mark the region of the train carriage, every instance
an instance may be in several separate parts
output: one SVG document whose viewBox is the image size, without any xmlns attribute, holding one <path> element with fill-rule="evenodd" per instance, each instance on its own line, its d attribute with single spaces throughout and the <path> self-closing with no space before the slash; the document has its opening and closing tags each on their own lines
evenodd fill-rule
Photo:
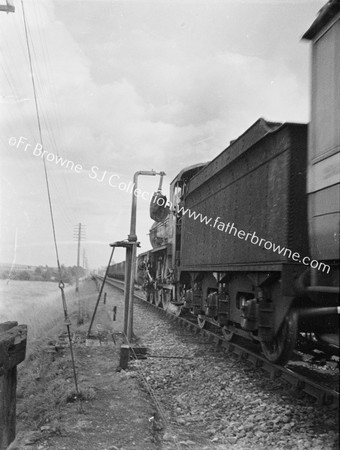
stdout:
<svg viewBox="0 0 340 450">
<path fill-rule="evenodd" d="M 260 342 L 264 354 L 272 362 L 284 364 L 289 360 L 301 333 L 312 337 L 314 342 L 327 344 L 330 352 L 339 352 L 339 251 L 340 65 L 340 0 L 330 0 L 303 37 L 312 41 L 312 112 L 310 125 L 272 122 L 260 119 L 211 162 L 194 165 L 182 170 L 171 184 L 167 218 L 153 224 L 150 234 L 153 249 L 140 255 L 137 262 L 137 278 L 144 287 L 148 300 L 177 314 L 184 310 L 196 315 L 200 327 L 210 322 L 221 327 L 226 339 L 232 339 L 236 334 Z"/>
</svg>

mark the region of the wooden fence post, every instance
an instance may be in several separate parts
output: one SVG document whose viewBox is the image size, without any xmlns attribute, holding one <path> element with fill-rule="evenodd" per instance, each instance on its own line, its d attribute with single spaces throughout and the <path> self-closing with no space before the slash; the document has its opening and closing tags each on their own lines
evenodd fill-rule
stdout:
<svg viewBox="0 0 340 450">
<path fill-rule="evenodd" d="M 0 325 L 0 450 L 5 450 L 15 438 L 16 428 L 16 397 L 17 375 L 17 365 L 25 359 L 27 335 L 27 325 L 20 325 L 16 322 L 5 322 Z"/>
</svg>

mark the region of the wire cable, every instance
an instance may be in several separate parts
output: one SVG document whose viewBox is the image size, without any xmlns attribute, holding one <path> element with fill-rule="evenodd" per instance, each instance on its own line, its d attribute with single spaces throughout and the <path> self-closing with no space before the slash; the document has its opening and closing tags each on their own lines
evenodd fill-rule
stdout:
<svg viewBox="0 0 340 450">
<path fill-rule="evenodd" d="M 65 322 L 67 328 L 73 369 L 76 392 L 80 399 L 80 395 L 75 365 L 71 335 L 70 328 L 70 321 L 68 317 L 66 300 L 64 290 L 65 285 L 62 280 L 62 274 L 59 256 L 56 234 L 52 203 L 48 176 L 45 157 L 42 155 L 46 185 L 47 191 L 52 228 L 54 244 L 57 262 L 59 277 L 59 287 L 61 291 Z M 35 81 L 30 47 L 29 43 L 28 30 L 24 6 L 23 0 L 21 0 L 24 25 L 29 61 L 34 96 L 35 108 L 37 118 L 40 141 L 43 149 L 44 147 L 41 126 Z"/>
<path fill-rule="evenodd" d="M 41 144 L 44 149 L 43 137 L 42 136 L 40 116 L 37 95 L 35 80 L 32 61 L 31 52 L 28 36 L 28 32 L 24 7 L 23 0 L 21 0 L 26 39 L 29 61 L 33 90 L 35 107 L 38 125 L 39 135 Z M 43 155 L 42 159 L 43 161 L 44 171 L 48 198 L 50 214 L 54 243 L 57 262 L 59 273 L 61 276 L 61 269 L 58 250 L 53 212 L 49 183 L 47 171 L 45 156 Z"/>
</svg>

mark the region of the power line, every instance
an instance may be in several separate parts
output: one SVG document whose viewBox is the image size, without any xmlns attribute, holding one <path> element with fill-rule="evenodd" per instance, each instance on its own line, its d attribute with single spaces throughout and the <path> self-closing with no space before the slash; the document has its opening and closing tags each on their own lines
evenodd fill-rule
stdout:
<svg viewBox="0 0 340 450">
<path fill-rule="evenodd" d="M 61 134 L 61 128 L 57 108 L 56 93 L 51 78 L 52 70 L 47 57 L 49 56 L 46 45 L 47 40 L 38 25 L 39 51 L 35 47 L 30 27 L 26 20 L 28 38 L 31 51 L 31 59 L 34 63 L 34 79 L 36 90 L 39 94 L 38 101 L 41 130 L 44 135 L 44 145 L 53 148 L 54 153 L 59 155 L 56 133 Z M 39 142 L 39 137 L 30 118 L 26 115 L 22 102 L 31 100 L 25 97 L 24 82 L 19 85 L 15 82 L 19 80 L 18 76 L 23 72 L 18 67 L 18 55 L 16 52 L 16 58 L 12 60 L 13 50 L 13 45 L 8 45 L 7 35 L 4 30 L 0 30 L 0 46 L 7 58 L 2 58 L 1 63 L 4 80 L 3 84 L 8 86 L 0 102 L 8 104 L 5 117 L 9 136 L 16 136 L 18 128 L 14 125 L 17 121 L 19 115 L 23 124 L 34 139 L 35 142 Z M 56 181 L 53 172 L 49 172 L 49 181 L 52 192 L 58 192 L 58 197 L 53 198 L 54 213 L 59 212 L 60 208 L 63 207 L 62 216 L 63 220 L 69 225 L 73 224 L 76 219 L 73 210 L 60 203 L 66 198 L 71 198 L 70 184 L 67 175 L 61 171 L 61 185 Z M 26 39 L 24 27 L 19 27 L 20 23 L 16 19 L 13 29 L 16 32 L 19 52 L 29 64 L 29 59 L 25 39 Z M 52 103 L 52 110 L 47 112 L 43 109 L 42 95 Z M 35 23 L 39 25 L 38 8 L 34 5 Z M 43 58 L 44 65 L 39 65 L 37 60 L 40 53 Z M 9 57 L 11 62 L 6 62 Z M 39 52 L 42 47 L 43 53 Z"/>
<path fill-rule="evenodd" d="M 74 232 L 74 238 L 76 238 L 78 242 L 77 251 L 77 263 L 76 282 L 76 292 L 80 291 L 79 290 L 79 286 L 80 264 L 80 251 L 81 241 L 85 239 L 85 231 L 80 222 L 77 226 L 76 230 Z"/>
<path fill-rule="evenodd" d="M 52 204 L 47 170 L 45 158 L 43 154 L 43 162 L 46 185 L 47 190 L 50 213 L 53 235 L 54 244 L 56 255 L 59 277 L 59 287 L 61 292 L 65 321 L 67 329 L 74 376 L 75 386 L 78 397 L 80 393 L 79 391 L 73 351 L 70 329 L 70 321 L 68 317 L 66 301 L 64 290 L 64 284 L 62 280 L 62 275 L 59 257 L 56 235 Z M 35 81 L 28 35 L 28 31 L 23 0 L 21 0 L 27 47 L 32 81 L 36 113 L 40 138 L 42 147 L 44 148 L 42 135 L 41 126 Z"/>
<path fill-rule="evenodd" d="M 32 61 L 31 52 L 28 35 L 28 29 L 27 25 L 23 0 L 21 0 L 26 39 L 29 61 L 32 82 L 36 114 L 38 125 L 39 135 L 41 144 L 44 149 L 43 137 L 42 136 L 40 116 L 37 95 L 35 79 Z M 43 161 L 44 171 L 48 198 L 52 228 L 55 250 L 57 262 L 60 277 L 61 279 L 61 272 L 59 256 L 58 248 L 57 243 L 55 225 L 51 197 L 50 189 L 47 171 L 45 156 L 43 155 L 42 159 Z"/>
</svg>

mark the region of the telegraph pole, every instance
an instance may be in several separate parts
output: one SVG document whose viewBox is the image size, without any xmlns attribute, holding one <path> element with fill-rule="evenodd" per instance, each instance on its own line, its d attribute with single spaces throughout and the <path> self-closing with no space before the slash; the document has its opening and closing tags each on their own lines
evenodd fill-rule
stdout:
<svg viewBox="0 0 340 450">
<path fill-rule="evenodd" d="M 78 241 L 77 258 L 77 267 L 76 284 L 76 292 L 79 292 L 79 272 L 80 254 L 81 234 L 81 223 L 79 223 L 78 228 Z"/>
<path fill-rule="evenodd" d="M 79 282 L 80 264 L 80 252 L 81 242 L 82 238 L 84 241 L 85 237 L 85 232 L 82 228 L 82 224 L 80 223 L 75 227 L 74 234 L 74 238 L 77 239 L 78 243 L 77 250 L 77 262 L 76 281 L 76 292 L 79 292 Z"/>
<path fill-rule="evenodd" d="M 88 260 L 86 252 L 86 250 L 84 247 L 83 249 L 82 262 L 82 266 L 85 271 L 85 274 L 87 277 L 88 273 Z"/>
</svg>

